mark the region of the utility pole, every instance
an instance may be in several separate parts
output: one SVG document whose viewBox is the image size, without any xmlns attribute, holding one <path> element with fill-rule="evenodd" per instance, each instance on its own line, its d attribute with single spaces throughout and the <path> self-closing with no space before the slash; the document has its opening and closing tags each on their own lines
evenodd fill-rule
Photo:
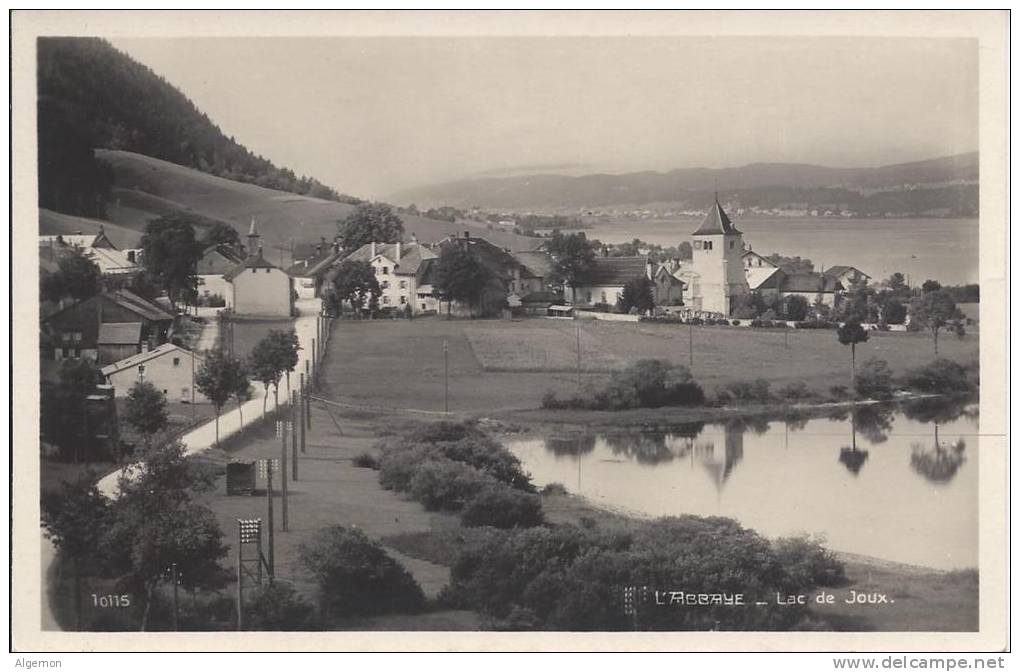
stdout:
<svg viewBox="0 0 1020 672">
<path fill-rule="evenodd" d="M 576 325 L 576 372 L 578 393 L 581 389 L 581 353 L 580 330 L 580 322 L 577 320 Z"/>
<path fill-rule="evenodd" d="M 312 366 L 311 380 L 314 382 L 317 378 L 316 374 L 317 372 L 317 345 L 316 340 L 314 337 L 311 344 L 312 348 L 312 353 L 311 368 Z"/>
<path fill-rule="evenodd" d="M 194 420 L 195 412 L 195 376 L 194 359 L 195 361 L 194 351 L 189 352 L 189 357 L 191 361 L 191 377 L 190 400 L 190 411 L 192 420 Z"/>
<path fill-rule="evenodd" d="M 789 346 L 789 338 L 788 340 L 789 332 L 789 328 L 785 328 L 787 329 L 784 329 L 784 346 L 787 350 Z"/>
<path fill-rule="evenodd" d="M 444 365 L 444 412 L 449 413 L 448 382 L 448 342 L 445 338 L 443 343 Z"/>
<path fill-rule="evenodd" d="M 270 583 L 275 575 L 274 542 L 274 522 L 273 499 L 272 477 L 273 471 L 273 460 L 268 458 L 265 462 L 266 466 L 267 488 L 267 506 L 268 528 L 268 560 Z"/>
<path fill-rule="evenodd" d="M 689 369 L 693 371 L 694 360 L 693 355 L 693 325 L 689 320 L 688 324 L 689 328 Z"/>
<path fill-rule="evenodd" d="M 301 453 L 306 453 L 306 435 L 307 425 L 306 418 L 307 414 L 308 392 L 305 379 L 305 373 L 300 373 L 300 401 L 301 405 L 300 416 L 301 436 L 300 434 L 301 449 Z"/>
<path fill-rule="evenodd" d="M 243 556 L 242 545 L 245 537 L 244 530 L 244 525 L 240 519 L 238 521 L 238 539 L 237 548 L 238 552 L 237 571 L 236 579 L 237 583 L 237 630 L 242 632 L 243 628 Z"/>
<path fill-rule="evenodd" d="M 297 407 L 297 392 L 295 389 L 291 394 L 290 430 L 292 442 L 292 481 L 298 481 L 298 430 Z"/>
<path fill-rule="evenodd" d="M 171 574 L 173 602 L 173 627 L 174 631 L 179 631 L 179 611 L 178 588 L 179 579 L 176 562 L 171 564 Z"/>
<path fill-rule="evenodd" d="M 282 515 L 282 528 L 284 532 L 288 531 L 288 481 L 287 474 L 288 470 L 287 465 L 287 422 L 283 418 L 286 416 L 282 413 L 278 413 L 281 441 L 281 455 L 280 459 L 281 477 Z"/>
</svg>

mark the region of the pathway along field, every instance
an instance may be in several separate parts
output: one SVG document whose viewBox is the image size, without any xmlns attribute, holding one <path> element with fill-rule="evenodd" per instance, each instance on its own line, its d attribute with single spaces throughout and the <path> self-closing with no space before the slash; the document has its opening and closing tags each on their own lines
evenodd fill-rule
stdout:
<svg viewBox="0 0 1020 672">
<path fill-rule="evenodd" d="M 576 322 L 560 320 L 447 320 L 438 317 L 412 320 L 335 321 L 321 378 L 324 397 L 369 406 L 443 411 L 444 399 L 444 340 L 449 344 L 449 410 L 483 413 L 538 407 L 546 390 L 568 395 L 577 389 Z M 814 391 L 826 394 L 832 385 L 850 385 L 850 348 L 840 345 L 833 330 L 790 330 L 788 349 L 781 330 L 702 326 L 693 328 L 694 375 L 709 394 L 719 385 L 738 380 L 769 379 L 774 390 L 789 382 L 803 381 Z M 689 326 L 581 321 L 582 381 L 603 381 L 611 371 L 642 358 L 662 358 L 686 365 L 688 361 Z M 857 365 L 874 356 L 886 360 L 897 374 L 934 358 L 930 336 L 920 333 L 871 332 L 870 341 L 857 346 Z M 962 339 L 944 335 L 940 340 L 940 356 L 962 362 L 978 360 L 979 335 L 975 331 Z"/>
</svg>

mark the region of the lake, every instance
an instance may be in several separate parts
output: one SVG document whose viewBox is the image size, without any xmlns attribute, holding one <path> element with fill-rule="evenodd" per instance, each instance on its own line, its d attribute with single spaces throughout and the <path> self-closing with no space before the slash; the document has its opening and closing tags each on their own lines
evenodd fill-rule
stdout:
<svg viewBox="0 0 1020 672">
<path fill-rule="evenodd" d="M 754 250 L 765 255 L 774 253 L 811 259 L 816 266 L 851 265 L 871 275 L 877 282 L 898 271 L 910 276 L 911 284 L 918 284 L 931 277 L 945 284 L 977 283 L 979 276 L 978 219 L 848 219 L 826 218 L 762 218 L 733 218 L 734 223 L 744 234 L 744 241 Z M 592 219 L 593 228 L 585 230 L 588 237 L 611 243 L 627 242 L 635 238 L 669 247 L 688 240 L 701 221 L 694 218 L 646 219 L 612 218 L 608 220 Z"/>
<path fill-rule="evenodd" d="M 978 407 L 916 402 L 905 407 L 862 406 L 852 415 L 842 410 L 827 418 L 747 421 L 679 426 L 667 432 L 624 432 L 567 435 L 508 441 L 506 446 L 520 458 L 538 486 L 556 482 L 598 504 L 627 513 L 654 516 L 687 514 L 727 516 L 769 537 L 801 533 L 822 534 L 830 548 L 901 562 L 944 569 L 978 566 Z"/>
</svg>

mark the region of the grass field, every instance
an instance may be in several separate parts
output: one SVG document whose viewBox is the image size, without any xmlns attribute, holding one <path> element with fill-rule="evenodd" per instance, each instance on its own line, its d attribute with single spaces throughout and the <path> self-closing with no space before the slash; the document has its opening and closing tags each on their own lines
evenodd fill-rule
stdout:
<svg viewBox="0 0 1020 672">
<path fill-rule="evenodd" d="M 348 402 L 385 407 L 412 408 L 435 411 L 444 409 L 444 341 L 449 345 L 449 410 L 481 413 L 538 407 L 543 393 L 550 389 L 562 394 L 577 390 L 576 322 L 555 320 L 475 321 L 426 318 L 413 321 L 346 321 L 335 324 L 322 379 L 328 395 Z M 832 330 L 790 330 L 787 348 L 782 331 L 702 326 L 693 328 L 694 375 L 709 392 L 727 382 L 765 377 L 776 388 L 793 381 L 803 381 L 813 390 L 824 393 L 835 384 L 849 384 L 850 349 L 839 344 Z M 691 333 L 686 326 L 585 321 L 581 323 L 581 372 L 583 380 L 603 380 L 611 370 L 643 358 L 662 358 L 687 365 Z M 933 359 L 931 339 L 922 334 L 874 332 L 869 341 L 856 347 L 858 364 L 873 356 L 885 359 L 896 373 Z M 978 359 L 978 334 L 973 332 L 962 339 L 943 337 L 940 344 L 940 355 L 964 362 Z"/>
</svg>

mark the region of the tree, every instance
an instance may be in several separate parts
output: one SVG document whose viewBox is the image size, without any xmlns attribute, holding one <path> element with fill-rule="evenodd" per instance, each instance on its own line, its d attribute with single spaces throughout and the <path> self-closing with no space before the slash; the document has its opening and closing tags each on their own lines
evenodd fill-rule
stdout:
<svg viewBox="0 0 1020 672">
<path fill-rule="evenodd" d="M 127 396 L 125 414 L 125 420 L 137 431 L 143 435 L 145 444 L 148 448 L 152 436 L 166 427 L 168 423 L 168 419 L 165 395 L 150 382 L 139 380 L 132 387 Z"/>
<path fill-rule="evenodd" d="M 403 222 L 399 216 L 395 214 L 390 206 L 384 203 L 366 203 L 359 204 L 351 214 L 342 220 L 338 221 L 338 239 L 341 246 L 346 250 L 352 251 L 372 242 L 387 243 L 395 243 L 402 240 L 404 232 Z"/>
<path fill-rule="evenodd" d="M 571 286 L 576 286 L 589 271 L 596 256 L 594 243 L 588 241 L 584 233 L 563 234 L 558 231 L 554 231 L 546 247 L 553 260 L 553 268 L 552 279 L 553 283 L 561 283 Z"/>
<path fill-rule="evenodd" d="M 301 349 L 300 341 L 294 329 L 285 331 L 281 330 L 272 330 L 269 335 L 273 340 L 278 350 L 279 363 L 287 383 L 287 393 L 289 398 L 291 394 L 291 389 L 290 376 L 297 366 L 299 359 L 298 353 Z"/>
<path fill-rule="evenodd" d="M 285 369 L 283 355 L 278 341 L 271 332 L 258 342 L 251 352 L 249 362 L 249 368 L 254 379 L 263 383 L 265 390 L 263 411 L 265 415 L 270 384 L 274 387 L 274 404 L 278 409 L 278 387 L 280 379 Z"/>
<path fill-rule="evenodd" d="M 196 241 L 194 227 L 190 218 L 178 215 L 168 215 L 149 222 L 141 241 L 144 268 L 156 278 L 175 307 L 182 294 L 196 285 L 196 264 L 201 256 L 201 245 Z"/>
<path fill-rule="evenodd" d="M 864 362 L 855 382 L 855 389 L 859 396 L 866 398 L 878 399 L 882 400 L 890 398 L 893 392 L 893 374 L 885 360 L 876 358 L 870 358 Z"/>
<path fill-rule="evenodd" d="M 789 295 L 782 304 L 783 312 L 787 320 L 800 321 L 806 319 L 809 306 L 807 299 L 799 295 Z"/>
<path fill-rule="evenodd" d="M 215 427 L 216 446 L 219 447 L 219 417 L 223 407 L 238 390 L 242 386 L 247 389 L 248 381 L 240 361 L 220 351 L 212 351 L 207 354 L 204 362 L 195 375 L 195 387 L 212 402 L 216 410 Z"/>
<path fill-rule="evenodd" d="M 65 456 L 71 453 L 75 462 L 79 461 L 81 447 L 89 441 L 89 435 L 86 399 L 103 380 L 101 373 L 91 361 L 84 359 L 64 360 L 60 370 L 59 381 L 56 385 L 45 385 L 42 390 L 41 399 L 41 432 L 48 441 L 60 447 Z"/>
<path fill-rule="evenodd" d="M 169 567 L 174 563 L 188 585 L 215 588 L 224 583 L 226 576 L 218 561 L 228 552 L 223 533 L 212 510 L 193 501 L 193 494 L 211 489 L 215 481 L 215 475 L 198 467 L 185 456 L 183 444 L 176 441 L 163 447 L 149 451 L 139 466 L 125 472 L 119 480 L 119 495 L 111 507 L 111 522 L 103 547 L 110 551 L 110 564 L 123 575 L 122 582 L 141 596 L 143 611 L 140 628 L 146 630 L 157 585 L 163 580 Z"/>
<path fill-rule="evenodd" d="M 840 317 L 844 320 L 863 322 L 869 322 L 876 318 L 875 309 L 872 304 L 875 293 L 873 289 L 868 286 L 866 278 L 862 277 L 850 284 L 839 311 Z"/>
<path fill-rule="evenodd" d="M 922 293 L 926 293 L 925 294 L 937 291 L 942 289 L 941 283 L 937 281 L 932 279 L 928 279 L 923 282 L 921 288 Z"/>
<path fill-rule="evenodd" d="M 906 281 L 902 272 L 894 272 L 884 283 L 887 288 L 894 293 L 898 293 L 907 289 Z"/>
<path fill-rule="evenodd" d="M 469 250 L 457 244 L 451 244 L 444 247 L 435 263 L 433 285 L 440 298 L 448 302 L 448 316 L 450 302 L 455 301 L 465 302 L 470 306 L 479 298 L 481 291 L 488 279 L 487 271 L 478 259 Z"/>
<path fill-rule="evenodd" d="M 72 254 L 62 257 L 58 263 L 58 271 L 43 277 L 41 290 L 43 298 L 53 301 L 57 301 L 65 296 L 70 295 L 74 300 L 79 301 L 90 297 L 98 293 L 101 288 L 101 272 L 96 264 L 76 249 Z"/>
<path fill-rule="evenodd" d="M 240 252 L 242 245 L 238 231 L 233 227 L 222 222 L 215 222 L 206 231 L 202 238 L 201 242 L 203 247 L 208 247 L 214 245 L 222 245 L 227 247 L 236 252 Z"/>
<path fill-rule="evenodd" d="M 862 327 L 860 323 L 852 320 L 844 323 L 837 330 L 837 336 L 840 343 L 844 345 L 849 345 L 851 349 L 851 389 L 855 389 L 856 385 L 856 375 L 855 352 L 856 345 L 867 341 L 869 336 L 867 331 Z"/>
<path fill-rule="evenodd" d="M 41 503 L 42 526 L 45 534 L 54 544 L 63 557 L 71 561 L 74 575 L 74 603 L 77 629 L 82 630 L 81 580 L 83 569 L 88 563 L 98 562 L 101 545 L 107 524 L 108 502 L 98 490 L 95 473 L 88 471 L 72 482 L 64 482 L 58 492 L 48 491 L 44 493 Z"/>
<path fill-rule="evenodd" d="M 338 315 L 342 314 L 344 302 L 348 302 L 355 311 L 360 312 L 367 308 L 374 311 L 378 304 L 382 291 L 374 272 L 369 262 L 361 261 L 345 260 L 338 267 L 332 281 L 332 290 L 329 294 L 328 300 L 331 305 L 331 310 Z"/>
<path fill-rule="evenodd" d="M 232 396 L 237 404 L 241 429 L 243 429 L 243 416 L 242 405 L 252 398 L 252 390 L 249 378 L 249 374 L 246 362 L 240 361 L 239 364 L 238 376 L 235 380 L 235 386 L 232 392 Z"/>
<path fill-rule="evenodd" d="M 644 275 L 630 280 L 624 285 L 618 305 L 621 313 L 627 313 L 634 309 L 641 313 L 645 313 L 654 307 L 653 283 Z"/>
<path fill-rule="evenodd" d="M 934 353 L 938 357 L 938 337 L 941 330 L 946 329 L 951 329 L 961 336 L 965 333 L 963 326 L 963 315 L 956 305 L 949 293 L 941 289 L 924 292 L 910 303 L 909 313 L 911 324 L 916 324 L 929 330 L 933 337 Z"/>
</svg>

